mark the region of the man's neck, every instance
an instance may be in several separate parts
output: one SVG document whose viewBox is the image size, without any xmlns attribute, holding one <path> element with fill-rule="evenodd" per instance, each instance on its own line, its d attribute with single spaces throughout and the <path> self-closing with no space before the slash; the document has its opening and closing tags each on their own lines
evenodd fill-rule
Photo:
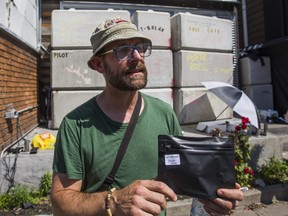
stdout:
<svg viewBox="0 0 288 216">
<path fill-rule="evenodd" d="M 113 92 L 106 90 L 104 90 L 101 94 L 96 97 L 96 100 L 98 105 L 105 114 L 113 120 L 118 122 L 122 122 L 126 123 L 129 122 L 136 104 L 138 96 L 138 91 L 121 91 Z"/>
</svg>

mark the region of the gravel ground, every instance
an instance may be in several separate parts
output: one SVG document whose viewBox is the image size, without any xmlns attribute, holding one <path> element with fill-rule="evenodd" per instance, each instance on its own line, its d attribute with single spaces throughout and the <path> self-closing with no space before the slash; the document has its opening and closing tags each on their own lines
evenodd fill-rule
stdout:
<svg viewBox="0 0 288 216">
<path fill-rule="evenodd" d="M 20 207 L 17 207 L 10 211 L 6 212 L 0 210 L 0 215 L 3 216 L 7 216 L 24 215 L 52 215 L 51 203 L 47 201 L 43 202 L 38 205 L 32 205 L 31 207 L 24 209 Z"/>
</svg>

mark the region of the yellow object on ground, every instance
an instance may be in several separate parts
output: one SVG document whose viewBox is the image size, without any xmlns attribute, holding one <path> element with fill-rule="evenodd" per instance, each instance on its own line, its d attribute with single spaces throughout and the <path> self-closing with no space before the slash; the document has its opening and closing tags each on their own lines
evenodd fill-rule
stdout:
<svg viewBox="0 0 288 216">
<path fill-rule="evenodd" d="M 38 150 L 49 149 L 53 149 L 56 141 L 56 139 L 54 135 L 48 132 L 43 132 L 45 133 L 37 134 L 33 137 L 32 142 L 33 147 L 37 147 L 40 149 Z"/>
</svg>

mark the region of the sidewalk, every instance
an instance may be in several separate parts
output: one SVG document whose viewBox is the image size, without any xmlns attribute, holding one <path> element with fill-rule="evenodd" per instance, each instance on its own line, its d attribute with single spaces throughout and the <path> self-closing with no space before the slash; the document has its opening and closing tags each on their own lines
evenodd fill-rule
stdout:
<svg viewBox="0 0 288 216">
<path fill-rule="evenodd" d="M 280 185 L 275 185 L 264 187 L 260 189 L 252 189 L 248 191 L 244 192 L 244 199 L 239 205 L 234 212 L 232 216 L 266 216 L 288 216 L 288 184 L 284 184 Z M 170 202 L 168 204 L 167 216 L 189 216 L 191 206 L 192 198 L 185 198 L 187 199 L 178 200 L 176 203 Z"/>
<path fill-rule="evenodd" d="M 253 189 L 244 193 L 245 198 L 241 204 L 237 207 L 235 211 L 232 215 L 234 216 L 238 216 L 242 215 L 249 216 L 261 215 L 266 216 L 270 215 L 277 216 L 288 216 L 288 184 L 281 185 L 273 185 L 258 189 Z"/>
<path fill-rule="evenodd" d="M 252 203 L 249 205 L 241 205 L 237 207 L 231 215 L 234 216 L 288 216 L 288 201 L 274 201 L 273 203 L 265 205 L 266 204 L 258 203 Z M 173 207 L 170 205 L 167 211 L 167 216 L 189 216 L 190 212 L 191 202 L 187 200 L 185 201 L 181 201 L 181 204 L 177 207 L 175 206 Z"/>
<path fill-rule="evenodd" d="M 275 201 L 271 204 L 267 205 L 259 203 L 257 204 L 254 203 L 248 206 L 241 206 L 237 207 L 234 213 L 230 215 L 235 216 L 244 216 L 242 215 L 249 216 L 287 216 L 288 214 L 288 202 L 286 201 Z"/>
</svg>

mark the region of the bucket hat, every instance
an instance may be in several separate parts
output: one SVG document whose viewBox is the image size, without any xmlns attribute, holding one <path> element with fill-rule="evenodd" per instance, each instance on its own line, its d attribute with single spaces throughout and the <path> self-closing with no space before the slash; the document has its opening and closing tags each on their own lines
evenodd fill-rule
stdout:
<svg viewBox="0 0 288 216">
<path fill-rule="evenodd" d="M 109 19 L 100 24 L 92 34 L 91 38 L 90 39 L 93 51 L 92 55 L 88 61 L 88 66 L 92 69 L 94 69 L 92 63 L 92 59 L 93 59 L 95 55 L 97 55 L 100 50 L 108 44 L 115 41 L 120 40 L 126 39 L 139 38 L 144 40 L 144 43 L 148 43 L 152 44 L 151 40 L 147 37 L 142 34 L 138 31 L 136 26 L 129 21 L 121 18 L 112 18 L 114 19 Z"/>
</svg>

